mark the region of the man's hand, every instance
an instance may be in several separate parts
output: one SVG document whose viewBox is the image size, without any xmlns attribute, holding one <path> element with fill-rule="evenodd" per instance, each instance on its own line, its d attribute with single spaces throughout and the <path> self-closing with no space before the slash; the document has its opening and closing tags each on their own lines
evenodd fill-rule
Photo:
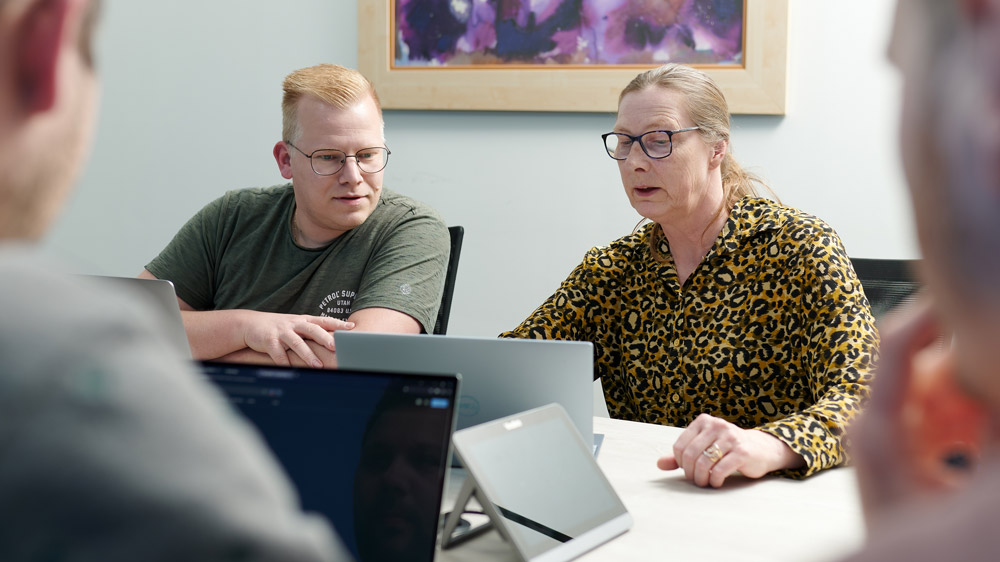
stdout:
<svg viewBox="0 0 1000 562">
<path fill-rule="evenodd" d="M 276 365 L 288 366 L 292 363 L 288 354 L 290 350 L 311 367 L 322 368 L 325 364 L 308 345 L 307 340 L 314 342 L 324 349 L 335 352 L 333 332 L 339 330 L 349 330 L 354 328 L 354 323 L 327 317 L 257 312 L 249 316 L 243 330 L 243 340 L 247 348 L 267 354 Z"/>
<path fill-rule="evenodd" d="M 743 429 L 724 420 L 702 413 L 679 436 L 673 447 L 673 455 L 667 455 L 658 459 L 657 466 L 663 470 L 673 470 L 683 468 L 686 478 L 699 486 L 721 487 L 728 476 L 738 472 L 750 478 L 759 478 L 772 471 L 788 468 L 797 468 L 804 465 L 804 459 L 794 452 L 783 442 L 768 433 L 753 429 Z"/>
</svg>

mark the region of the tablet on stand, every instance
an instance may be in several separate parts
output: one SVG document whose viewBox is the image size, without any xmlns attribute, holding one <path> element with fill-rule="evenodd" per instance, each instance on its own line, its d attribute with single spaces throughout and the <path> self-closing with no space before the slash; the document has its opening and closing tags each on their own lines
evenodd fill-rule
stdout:
<svg viewBox="0 0 1000 562">
<path fill-rule="evenodd" d="M 453 435 L 453 445 L 468 473 L 453 510 L 446 519 L 441 548 L 448 548 L 466 539 L 470 533 L 462 531 L 461 518 L 470 501 L 475 499 L 500 533 L 512 547 L 519 558 L 526 562 L 560 562 L 570 560 L 627 531 L 632 525 L 632 518 L 593 458 L 593 443 L 585 444 L 563 408 L 555 403 L 459 431 Z M 485 525 L 471 531 L 477 535 L 490 526 Z"/>
</svg>

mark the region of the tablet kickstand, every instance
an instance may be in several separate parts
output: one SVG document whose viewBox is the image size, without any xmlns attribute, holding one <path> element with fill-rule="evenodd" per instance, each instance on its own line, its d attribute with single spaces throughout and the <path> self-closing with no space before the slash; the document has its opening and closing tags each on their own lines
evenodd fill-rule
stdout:
<svg viewBox="0 0 1000 562">
<path fill-rule="evenodd" d="M 469 502 L 474 498 L 481 506 L 484 502 L 477 493 L 477 489 L 474 478 L 470 477 L 466 478 L 455 501 L 453 508 L 446 516 L 441 541 L 441 549 L 448 549 L 477 536 L 492 528 L 494 524 L 491 517 L 487 522 L 474 527 L 462 519 L 462 515 L 467 512 Z M 488 517 L 484 512 L 484 516 Z"/>
</svg>

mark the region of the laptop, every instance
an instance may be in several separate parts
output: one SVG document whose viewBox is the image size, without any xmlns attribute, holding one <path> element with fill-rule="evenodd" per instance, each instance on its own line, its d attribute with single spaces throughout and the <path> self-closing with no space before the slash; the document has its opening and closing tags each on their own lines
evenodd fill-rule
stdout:
<svg viewBox="0 0 1000 562">
<path fill-rule="evenodd" d="M 164 313 L 161 317 L 164 332 L 167 336 L 171 344 L 183 357 L 188 359 L 192 357 L 190 346 L 184 326 L 179 303 L 173 283 L 167 280 L 130 277 L 123 277 L 92 275 L 86 276 L 112 287 L 116 290 L 130 292 L 138 298 L 150 303 Z"/>
<path fill-rule="evenodd" d="M 593 431 L 593 347 L 590 342 L 462 337 L 439 335 L 393 334 L 347 331 L 337 331 L 334 335 L 338 365 L 342 367 L 379 370 L 409 370 L 419 372 L 457 372 L 462 374 L 462 392 L 459 403 L 457 428 L 462 429 L 554 402 L 562 405 L 585 442 L 595 442 Z"/>
<path fill-rule="evenodd" d="M 259 431 L 297 489 L 304 510 L 323 514 L 359 562 L 400 561 L 431 562 L 434 556 L 442 498 L 450 453 L 450 437 L 454 429 L 456 398 L 459 392 L 459 375 L 414 374 L 406 372 L 369 372 L 347 369 L 333 370 L 201 362 L 201 371 Z"/>
</svg>

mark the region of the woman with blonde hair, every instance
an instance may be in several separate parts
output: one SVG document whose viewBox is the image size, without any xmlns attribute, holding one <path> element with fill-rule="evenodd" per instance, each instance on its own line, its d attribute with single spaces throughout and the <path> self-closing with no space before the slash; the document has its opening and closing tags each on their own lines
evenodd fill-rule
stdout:
<svg viewBox="0 0 1000 562">
<path fill-rule="evenodd" d="M 591 341 L 595 347 L 595 378 L 600 376 L 611 415 L 628 420 L 686 427 L 669 454 L 657 460 L 661 470 L 681 469 L 698 486 L 720 486 L 734 472 L 753 478 L 777 471 L 798 478 L 846 461 L 842 434 L 865 397 L 878 340 L 868 302 L 838 235 L 820 219 L 759 196 L 770 190 L 755 176 L 744 171 L 730 154 L 729 106 L 717 85 L 704 73 L 683 65 L 669 64 L 640 74 L 621 93 L 614 131 L 603 135 L 608 156 L 617 161 L 626 195 L 637 212 L 650 222 L 606 246 L 592 248 L 556 292 L 506 337 Z"/>
</svg>

